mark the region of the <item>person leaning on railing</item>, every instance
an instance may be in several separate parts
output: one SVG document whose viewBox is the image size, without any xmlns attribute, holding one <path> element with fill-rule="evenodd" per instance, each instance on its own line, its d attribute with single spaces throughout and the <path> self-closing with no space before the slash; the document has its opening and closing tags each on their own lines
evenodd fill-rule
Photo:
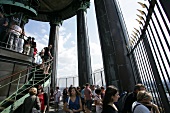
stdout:
<svg viewBox="0 0 170 113">
<path fill-rule="evenodd" d="M 139 91 L 137 95 L 137 101 L 135 101 L 132 105 L 132 112 L 135 113 L 160 113 L 157 105 L 151 102 L 152 98 L 152 96 L 150 92 L 144 91 Z"/>
<path fill-rule="evenodd" d="M 12 49 L 18 52 L 19 51 L 18 48 L 18 43 L 20 39 L 19 36 L 21 35 L 22 31 L 21 27 L 17 24 L 20 24 L 18 22 L 14 22 L 14 25 L 11 26 L 11 29 L 9 35 L 9 39 L 10 49 Z"/>
</svg>

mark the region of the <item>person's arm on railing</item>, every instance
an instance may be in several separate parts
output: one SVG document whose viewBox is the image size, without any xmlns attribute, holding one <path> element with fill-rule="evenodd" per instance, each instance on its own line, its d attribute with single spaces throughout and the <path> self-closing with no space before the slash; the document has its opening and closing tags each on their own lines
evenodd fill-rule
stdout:
<svg viewBox="0 0 170 113">
<path fill-rule="evenodd" d="M 53 59 L 52 54 L 51 56 L 50 50 L 48 53 L 51 58 L 52 59 Z"/>
</svg>

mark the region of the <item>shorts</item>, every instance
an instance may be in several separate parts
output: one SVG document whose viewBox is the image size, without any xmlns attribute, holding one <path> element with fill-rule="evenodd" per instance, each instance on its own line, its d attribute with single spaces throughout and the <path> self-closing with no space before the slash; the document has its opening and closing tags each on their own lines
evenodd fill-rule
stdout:
<svg viewBox="0 0 170 113">
<path fill-rule="evenodd" d="M 46 63 L 49 59 L 49 56 L 44 56 L 44 60 Z"/>
</svg>

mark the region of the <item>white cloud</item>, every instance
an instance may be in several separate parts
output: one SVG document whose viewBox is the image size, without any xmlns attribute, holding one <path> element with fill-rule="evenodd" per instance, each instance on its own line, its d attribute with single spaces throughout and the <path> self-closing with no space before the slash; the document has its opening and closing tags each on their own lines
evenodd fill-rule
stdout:
<svg viewBox="0 0 170 113">
<path fill-rule="evenodd" d="M 41 33 L 43 34 L 47 32 L 45 29 L 41 29 Z"/>
<path fill-rule="evenodd" d="M 59 52 L 58 59 L 58 74 L 59 78 L 61 76 L 68 76 L 77 74 L 77 66 L 78 68 L 77 63 L 77 50 L 75 46 L 67 49 L 65 47 L 65 51 L 64 51 L 60 53 Z"/>
<path fill-rule="evenodd" d="M 76 29 L 72 21 L 74 21 L 76 20 L 76 18 L 73 20 L 73 17 L 70 22 L 70 19 L 65 20 L 64 25 L 59 28 L 59 35 L 58 52 L 59 50 L 58 57 L 58 77 L 61 77 L 73 75 L 77 75 L 78 71 L 77 50 L 77 43 L 75 38 L 74 40 L 71 38 L 75 37 L 76 39 L 76 36 L 74 36 L 74 33 Z M 102 61 L 101 48 L 99 42 L 99 38 L 97 32 L 97 24 L 95 15 L 94 4 L 92 0 L 92 4 L 91 7 L 88 11 L 88 13 L 90 13 L 87 17 L 87 18 L 89 22 L 87 26 L 88 26 L 89 30 L 88 32 L 89 36 L 90 47 L 91 59 L 91 63 L 93 71 L 97 69 L 99 69 L 103 67 Z M 139 26 L 136 24 L 138 24 L 135 20 L 136 15 L 134 14 L 138 11 L 136 11 L 137 6 L 133 7 L 130 5 L 128 4 L 132 4 L 136 3 L 135 6 L 137 3 L 137 1 L 120 0 L 120 4 L 122 9 L 125 20 L 127 25 L 128 31 L 132 31 L 132 30 L 134 26 Z M 34 31 L 33 33 L 28 33 L 27 31 L 27 36 L 34 36 L 37 42 L 37 47 L 39 51 L 48 44 L 49 35 L 48 35 L 50 31 L 47 28 L 47 30 L 45 29 L 51 25 L 44 23 L 41 22 L 40 27 L 40 35 L 38 32 Z M 69 28 L 70 26 L 70 30 L 69 32 Z M 91 23 L 96 22 L 93 24 Z M 90 20 L 93 19 L 93 21 Z M 130 16 L 128 15 L 131 14 Z M 133 26 L 132 24 L 133 22 Z"/>
<path fill-rule="evenodd" d="M 59 50 L 58 48 L 59 53 L 65 51 L 66 49 L 64 46 L 65 43 L 70 39 L 71 35 L 71 33 L 69 33 L 69 34 L 65 36 L 66 35 L 60 35 L 60 32 L 59 34 L 59 44 L 58 42 L 59 46 Z M 61 32 L 61 34 L 62 34 L 62 33 Z"/>
</svg>

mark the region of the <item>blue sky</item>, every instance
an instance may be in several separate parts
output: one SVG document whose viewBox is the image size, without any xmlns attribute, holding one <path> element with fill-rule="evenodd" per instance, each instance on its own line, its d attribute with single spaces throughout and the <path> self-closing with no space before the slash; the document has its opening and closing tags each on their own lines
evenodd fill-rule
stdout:
<svg viewBox="0 0 170 113">
<path fill-rule="evenodd" d="M 60 28 L 59 35 L 59 44 L 58 51 L 59 49 L 58 60 L 58 67 L 57 65 L 58 71 L 58 77 L 72 76 L 77 75 L 78 72 L 77 67 L 78 69 L 77 56 L 77 35 L 76 37 L 77 31 L 76 27 L 77 25 L 76 20 L 76 16 L 73 17 L 69 19 L 65 20 L 64 20 L 63 24 Z M 90 47 L 91 60 L 92 66 L 92 70 L 94 71 L 95 70 L 103 67 L 102 61 L 102 57 L 100 47 L 96 18 L 93 0 L 91 0 L 91 4 L 90 9 L 87 10 L 87 22 L 88 32 Z M 32 20 L 28 20 L 30 21 L 25 25 L 25 31 L 27 36 L 30 36 L 35 37 L 37 44 L 38 51 L 41 51 L 42 48 L 48 45 L 48 42 L 50 27 L 49 23 L 45 22 L 40 22 Z M 137 26 L 138 28 L 139 24 L 134 20 L 137 18 L 136 14 L 138 13 L 136 9 L 139 8 L 141 9 L 140 5 L 136 3 L 139 1 L 144 2 L 147 0 L 119 0 L 120 5 L 124 16 L 127 28 L 130 34 L 132 33 L 133 27 Z"/>
</svg>

